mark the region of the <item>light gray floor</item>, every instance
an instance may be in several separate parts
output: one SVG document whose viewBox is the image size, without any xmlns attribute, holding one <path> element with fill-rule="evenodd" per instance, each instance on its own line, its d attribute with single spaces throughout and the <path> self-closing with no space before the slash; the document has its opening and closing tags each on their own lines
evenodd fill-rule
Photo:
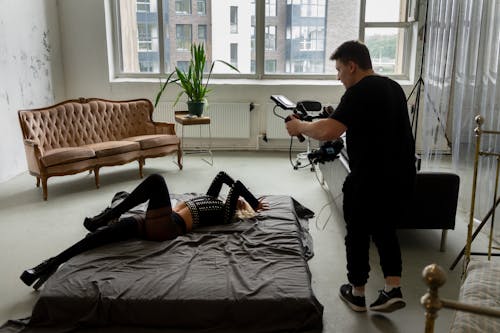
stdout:
<svg viewBox="0 0 500 333">
<path fill-rule="evenodd" d="M 461 266 L 452 271 L 447 269 L 464 245 L 466 232 L 467 194 L 470 188 L 467 181 L 463 181 L 456 229 L 449 232 L 446 252 L 439 252 L 440 230 L 408 230 L 399 232 L 404 262 L 403 292 L 407 302 L 407 307 L 395 313 L 383 315 L 369 312 L 361 314 L 353 312 L 338 299 L 338 287 L 346 281 L 345 274 L 344 225 L 337 212 L 330 205 L 332 198 L 319 183 L 318 175 L 308 169 L 293 170 L 285 152 L 215 152 L 213 167 L 203 162 L 198 155 L 190 155 L 185 158 L 184 169 L 180 172 L 170 157 L 147 160 L 144 174 L 159 173 L 163 175 L 173 193 L 204 192 L 211 180 L 219 170 L 224 170 L 234 177 L 242 180 L 255 194 L 284 194 L 292 196 L 316 213 L 316 217 L 310 220 L 310 228 L 314 241 L 315 257 L 309 261 L 312 277 L 312 286 L 317 297 L 324 306 L 324 332 L 372 332 L 401 333 L 424 332 L 424 311 L 419 301 L 426 289 L 421 277 L 422 268 L 431 263 L 438 263 L 448 271 L 448 281 L 441 291 L 442 296 L 455 299 L 458 294 Z M 37 264 L 83 237 L 87 233 L 82 226 L 83 217 L 96 214 L 108 203 L 114 193 L 120 190 L 131 190 L 139 183 L 137 162 L 126 165 L 101 169 L 101 188 L 97 190 L 94 185 L 93 176 L 86 173 L 49 179 L 49 201 L 43 202 L 40 190 L 35 187 L 35 178 L 26 173 L 0 184 L 0 260 L 1 268 L 0 291 L 0 323 L 13 319 L 29 316 L 38 294 L 20 281 L 19 276 L 22 271 Z M 376 299 L 378 289 L 383 288 L 383 281 L 378 264 L 378 257 L 372 245 L 371 261 L 372 271 L 367 290 L 367 302 Z M 442 310 L 436 324 L 436 332 L 448 332 L 454 311 Z M 444 163 L 438 169 L 449 170 L 448 164 Z M 483 247 L 484 241 L 480 235 L 477 244 Z"/>
</svg>

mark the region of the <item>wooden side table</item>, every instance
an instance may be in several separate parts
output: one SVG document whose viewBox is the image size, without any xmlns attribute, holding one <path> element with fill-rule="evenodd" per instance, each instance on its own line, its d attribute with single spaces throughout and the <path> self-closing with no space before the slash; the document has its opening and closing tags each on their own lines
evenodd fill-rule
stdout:
<svg viewBox="0 0 500 333">
<path fill-rule="evenodd" d="M 181 147 L 183 154 L 207 153 L 210 157 L 210 161 L 204 158 L 202 159 L 211 166 L 213 165 L 213 155 L 211 150 L 212 146 L 211 127 L 211 121 L 210 117 L 206 116 L 198 117 L 190 117 L 188 111 L 175 111 L 175 120 L 181 127 Z M 192 126 L 194 125 L 200 125 L 200 139 L 201 137 L 201 125 L 207 125 L 209 134 L 209 141 L 207 149 L 200 148 L 196 150 L 186 152 L 184 149 L 184 126 Z"/>
</svg>

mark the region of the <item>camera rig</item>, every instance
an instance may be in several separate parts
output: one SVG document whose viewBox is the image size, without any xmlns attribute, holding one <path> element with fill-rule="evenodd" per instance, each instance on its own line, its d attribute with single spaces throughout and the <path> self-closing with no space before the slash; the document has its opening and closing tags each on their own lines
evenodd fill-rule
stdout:
<svg viewBox="0 0 500 333">
<path fill-rule="evenodd" d="M 292 111 L 295 117 L 303 121 L 313 121 L 314 119 L 327 118 L 334 110 L 332 106 L 323 107 L 319 101 L 305 100 L 294 103 L 286 97 L 282 95 L 271 95 L 270 98 L 276 104 L 273 109 L 273 114 L 287 122 L 293 119 L 289 114 L 286 118 L 276 113 L 276 108 L 278 107 L 284 110 Z M 311 166 L 311 171 L 314 171 L 314 164 L 323 163 L 335 160 L 339 155 L 344 146 L 343 138 L 339 138 L 333 141 L 329 141 L 325 142 L 317 149 L 310 151 L 308 146 L 307 158 Z M 294 169 L 297 169 L 301 162 L 297 161 L 296 164 L 292 163 Z M 301 135 L 297 136 L 297 137 L 301 143 L 306 139 Z M 315 116 L 309 114 L 309 112 L 317 112 L 321 111 Z"/>
</svg>

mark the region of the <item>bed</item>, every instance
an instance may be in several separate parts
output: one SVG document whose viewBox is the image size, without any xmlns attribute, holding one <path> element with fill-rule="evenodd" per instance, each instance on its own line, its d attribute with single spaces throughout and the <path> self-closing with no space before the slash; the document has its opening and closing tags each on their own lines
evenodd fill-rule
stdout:
<svg viewBox="0 0 500 333">
<path fill-rule="evenodd" d="M 499 253 L 493 253 L 494 232 L 489 232 L 488 252 L 472 252 L 472 243 L 485 224 L 490 221 L 490 227 L 494 228 L 495 211 L 500 202 L 500 198 L 497 194 L 500 170 L 500 152 L 494 152 L 488 144 L 486 149 L 482 149 L 482 136 L 500 135 L 500 131 L 487 130 L 482 128 L 484 120 L 479 114 L 474 118 L 477 126 L 474 130 L 476 141 L 474 159 L 474 169 L 472 181 L 471 206 L 467 231 L 466 244 L 449 269 L 454 269 L 463 256 L 462 283 L 458 301 L 442 299 L 438 295 L 438 290 L 446 281 L 446 275 L 441 267 L 435 264 L 427 266 L 423 272 L 424 280 L 429 288 L 427 293 L 422 297 L 421 301 L 426 310 L 426 333 L 432 333 L 434 329 L 434 323 L 441 308 L 456 309 L 454 320 L 450 328 L 452 333 L 465 333 L 500 332 L 500 268 Z M 478 167 L 480 159 L 488 159 L 494 157 L 496 161 L 496 172 L 495 189 L 490 200 L 494 204 L 476 228 L 475 224 L 476 195 L 478 188 Z M 482 255 L 484 260 L 476 259 Z M 486 137 L 486 143 L 490 142 Z M 490 177 L 487 181 L 493 181 Z"/>
<path fill-rule="evenodd" d="M 426 324 L 425 333 L 434 333 L 434 323 L 438 315 L 438 311 L 443 308 L 456 310 L 454 319 L 451 325 L 450 332 L 457 333 L 467 333 L 500 332 L 500 281 L 498 277 L 500 276 L 500 261 L 494 261 L 474 260 L 469 263 L 466 273 L 463 278 L 458 301 L 443 299 L 438 296 L 438 288 L 442 286 L 446 280 L 446 275 L 443 269 L 435 264 L 430 265 L 425 268 L 423 272 L 423 277 L 429 288 L 428 292 L 422 297 L 421 301 L 426 310 Z"/>
<path fill-rule="evenodd" d="M 253 218 L 226 225 L 204 227 L 171 241 L 157 242 L 134 240 L 112 244 L 81 254 L 64 264 L 46 283 L 34 308 L 30 319 L 26 321 L 9 321 L 0 332 L 47 332 L 88 332 L 103 328 L 108 332 L 138 332 L 207 332 L 321 332 L 323 307 L 316 298 L 311 287 L 311 274 L 306 261 L 313 256 L 312 240 L 308 231 L 307 218 L 313 213 L 288 196 L 266 196 L 271 208 Z M 174 199 L 180 200 L 192 194 L 173 195 Z"/>
</svg>

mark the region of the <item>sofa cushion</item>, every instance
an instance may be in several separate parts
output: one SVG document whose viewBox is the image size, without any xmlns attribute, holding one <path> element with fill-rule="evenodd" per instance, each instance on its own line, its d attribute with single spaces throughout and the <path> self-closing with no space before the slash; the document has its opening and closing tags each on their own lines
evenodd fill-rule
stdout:
<svg viewBox="0 0 500 333">
<path fill-rule="evenodd" d="M 74 162 L 91 158 L 93 158 L 96 156 L 94 150 L 87 147 L 65 147 L 63 148 L 56 148 L 45 152 L 44 156 L 41 157 L 41 161 L 43 165 L 47 167 L 62 164 Z"/>
<path fill-rule="evenodd" d="M 146 135 L 136 136 L 125 138 L 123 140 L 139 142 L 141 149 L 148 149 L 161 146 L 177 144 L 181 141 L 179 139 L 176 135 L 162 134 L 156 134 L 152 135 Z"/>
<path fill-rule="evenodd" d="M 84 146 L 93 149 L 97 158 L 103 157 L 125 153 L 133 151 L 140 150 L 140 146 L 139 143 L 131 141 L 108 141 L 104 142 L 89 144 Z"/>
</svg>

